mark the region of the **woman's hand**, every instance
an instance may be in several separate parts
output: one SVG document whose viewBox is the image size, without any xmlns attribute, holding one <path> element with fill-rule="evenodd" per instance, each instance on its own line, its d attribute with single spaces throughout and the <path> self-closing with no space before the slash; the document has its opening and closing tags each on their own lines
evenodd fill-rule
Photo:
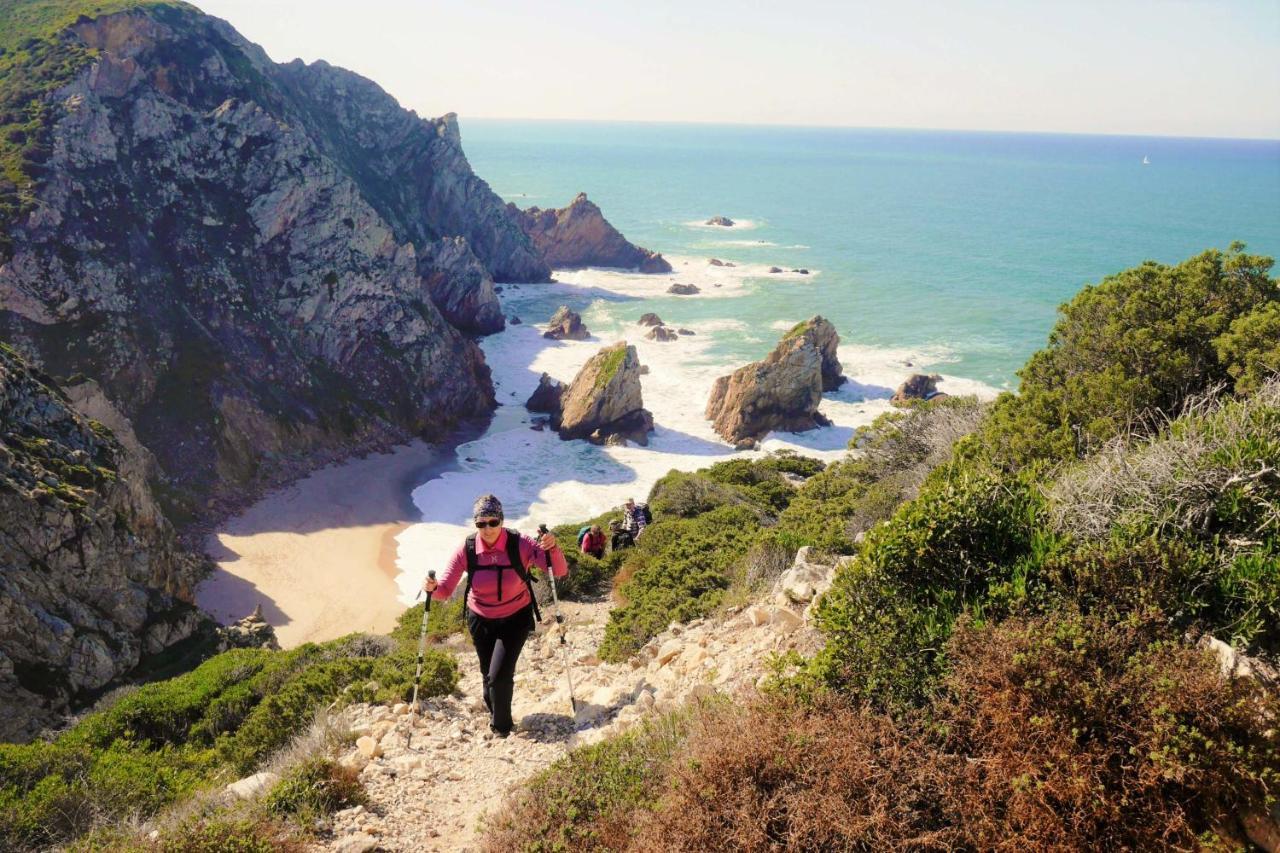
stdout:
<svg viewBox="0 0 1280 853">
<path fill-rule="evenodd" d="M 545 551 L 549 551 L 554 548 L 559 547 L 555 535 L 549 532 L 548 532 L 539 537 L 538 544 L 541 549 Z"/>
<path fill-rule="evenodd" d="M 428 577 L 424 582 L 422 588 L 423 592 L 429 594 L 433 593 L 438 586 L 438 581 L 433 577 Z"/>
</svg>

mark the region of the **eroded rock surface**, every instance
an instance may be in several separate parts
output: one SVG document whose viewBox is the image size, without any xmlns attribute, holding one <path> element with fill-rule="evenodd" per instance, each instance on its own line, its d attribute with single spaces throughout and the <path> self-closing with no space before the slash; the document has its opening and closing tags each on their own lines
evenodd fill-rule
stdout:
<svg viewBox="0 0 1280 853">
<path fill-rule="evenodd" d="M 542 334 L 544 338 L 556 340 L 586 340 L 590 338 L 590 333 L 583 323 L 579 314 L 565 306 L 560 306 L 550 319 L 547 330 Z"/>
<path fill-rule="evenodd" d="M 916 402 L 925 401 L 945 395 L 937 390 L 937 383 L 943 378 L 937 374 L 913 374 L 899 386 L 889 403 L 899 407 L 911 405 Z"/>
<path fill-rule="evenodd" d="M 522 211 L 513 204 L 508 205 L 509 212 L 520 222 L 523 229 L 548 263 L 554 268 L 574 268 L 597 266 L 635 269 L 644 273 L 663 273 L 672 271 L 670 264 L 659 254 L 632 244 L 605 219 L 599 207 L 589 200 L 585 193 L 579 193 L 568 206 L 558 209 L 542 209 L 535 207 Z"/>
<path fill-rule="evenodd" d="M 277 64 L 223 22 L 186 8 L 145 7 L 74 23 L 63 36 L 97 52 L 95 59 L 44 99 L 51 152 L 32 188 L 34 202 L 8 229 L 12 257 L 0 258 L 0 335 L 54 377 L 90 379 L 154 457 L 154 481 L 164 483 L 166 506 L 185 519 L 212 512 L 212 505 L 297 464 L 417 434 L 440 435 L 458 420 L 491 411 L 494 397 L 482 355 L 465 335 L 495 331 L 503 325 L 493 280 L 548 281 L 550 269 L 501 200 L 471 170 L 462 151 L 456 116 L 422 120 L 369 80 L 323 62 Z"/>
<path fill-rule="evenodd" d="M 141 477 L 147 461 L 133 458 L 106 426 L 75 411 L 61 390 L 7 347 L 0 344 L 0 740 L 27 741 L 79 698 L 89 695 L 135 667 L 144 655 L 156 653 L 196 632 L 207 621 L 189 602 L 205 563 L 182 549 Z"/>
<path fill-rule="evenodd" d="M 651 414 L 644 409 L 640 384 L 641 366 L 634 346 L 620 342 L 601 350 L 586 363 L 562 395 L 560 413 L 553 422 L 563 439 L 587 438 L 599 442 L 630 440 L 647 446 L 649 432 L 654 428 Z"/>
<path fill-rule="evenodd" d="M 817 409 L 831 373 L 840 376 L 839 362 L 834 357 L 839 337 L 829 322 L 818 316 L 793 328 L 764 360 L 744 366 L 728 376 L 718 378 L 714 384 L 705 413 L 718 434 L 735 445 L 751 446 L 771 430 L 801 431 L 830 423 Z"/>
</svg>

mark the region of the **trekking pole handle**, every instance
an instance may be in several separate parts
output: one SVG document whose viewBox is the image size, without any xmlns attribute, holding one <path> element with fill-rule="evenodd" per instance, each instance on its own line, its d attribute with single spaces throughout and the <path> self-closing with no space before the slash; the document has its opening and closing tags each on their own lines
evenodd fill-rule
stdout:
<svg viewBox="0 0 1280 853">
<path fill-rule="evenodd" d="M 431 569 L 428 573 L 428 578 L 434 580 L 436 577 L 436 571 Z M 422 597 L 424 591 L 420 588 L 415 598 L 415 602 Z M 430 596 L 428 598 L 426 607 L 429 607 Z"/>
</svg>

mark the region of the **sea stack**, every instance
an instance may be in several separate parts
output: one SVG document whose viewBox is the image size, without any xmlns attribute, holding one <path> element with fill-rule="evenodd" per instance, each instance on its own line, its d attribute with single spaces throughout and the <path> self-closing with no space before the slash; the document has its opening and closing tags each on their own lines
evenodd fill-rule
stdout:
<svg viewBox="0 0 1280 853">
<path fill-rule="evenodd" d="M 580 315 L 565 306 L 560 306 L 551 318 L 547 329 L 543 334 L 544 338 L 556 340 L 586 340 L 590 338 L 590 333 L 582 322 Z"/>
<path fill-rule="evenodd" d="M 836 354 L 839 338 L 830 322 L 818 316 L 794 326 L 764 360 L 752 363 L 716 380 L 707 404 L 706 415 L 720 436 L 739 447 L 753 447 L 759 439 L 772 430 L 801 431 L 830 423 L 818 410 L 823 391 L 833 389 L 844 381 Z"/>
<path fill-rule="evenodd" d="M 648 434 L 653 428 L 653 417 L 643 406 L 640 382 L 641 366 L 634 346 L 619 342 L 596 353 L 583 367 L 572 382 L 561 394 L 559 412 L 552 415 L 553 424 L 563 439 L 587 438 L 595 443 L 615 444 L 630 440 L 643 446 L 648 444 Z"/>
<path fill-rule="evenodd" d="M 558 209 L 541 209 L 535 206 L 522 211 L 513 204 L 508 205 L 508 211 L 516 220 L 549 265 L 556 268 L 577 268 L 593 266 L 633 269 L 643 273 L 665 273 L 673 271 L 670 264 L 659 254 L 632 244 L 605 219 L 599 207 L 589 200 L 585 193 L 579 193 L 568 206 Z"/>
</svg>

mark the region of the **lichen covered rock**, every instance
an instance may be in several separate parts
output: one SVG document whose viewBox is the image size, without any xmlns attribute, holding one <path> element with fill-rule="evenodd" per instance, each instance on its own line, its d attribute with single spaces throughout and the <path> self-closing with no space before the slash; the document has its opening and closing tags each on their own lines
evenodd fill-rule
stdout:
<svg viewBox="0 0 1280 853">
<path fill-rule="evenodd" d="M 621 342 L 601 350 L 586 363 L 562 396 L 560 416 L 553 422 L 563 439 L 587 438 L 599 442 L 614 440 L 631 440 L 646 446 L 648 433 L 653 427 L 652 415 L 643 407 L 640 379 L 640 363 L 634 346 Z"/>
<path fill-rule="evenodd" d="M 191 636 L 206 620 L 188 602 L 206 563 L 181 548 L 144 482 L 135 479 L 146 463 L 132 458 L 106 427 L 75 411 L 63 392 L 6 346 L 0 344 L 0 532 L 0 681 L 0 740 L 26 741 L 65 711 L 77 697 L 96 691 L 135 667 L 144 656 Z"/>
</svg>

